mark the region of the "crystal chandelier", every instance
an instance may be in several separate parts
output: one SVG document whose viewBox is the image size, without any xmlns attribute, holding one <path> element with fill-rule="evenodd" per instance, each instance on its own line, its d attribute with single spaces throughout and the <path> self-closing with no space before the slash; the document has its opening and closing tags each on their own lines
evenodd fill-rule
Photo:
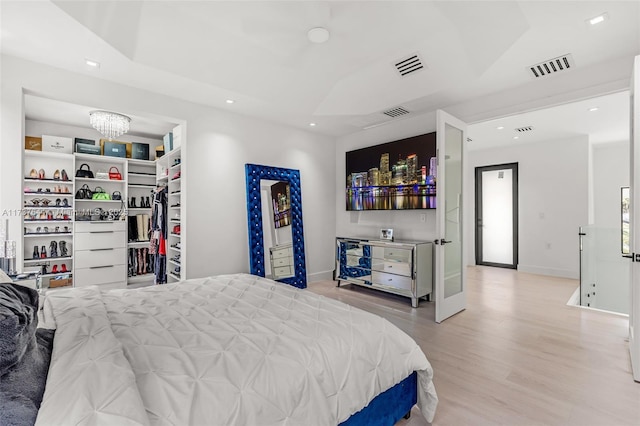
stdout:
<svg viewBox="0 0 640 426">
<path fill-rule="evenodd" d="M 131 119 L 124 115 L 106 111 L 97 110 L 89 112 L 90 118 L 90 124 L 98 131 L 107 138 L 111 140 L 123 134 L 128 132 Z"/>
</svg>

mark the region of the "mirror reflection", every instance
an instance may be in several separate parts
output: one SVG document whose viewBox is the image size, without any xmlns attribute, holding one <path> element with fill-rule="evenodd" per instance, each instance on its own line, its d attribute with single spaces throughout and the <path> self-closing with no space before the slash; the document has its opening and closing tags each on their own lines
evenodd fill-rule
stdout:
<svg viewBox="0 0 640 426">
<path fill-rule="evenodd" d="M 266 276 L 275 280 L 294 277 L 295 273 L 293 250 L 292 244 L 293 240 L 291 222 L 291 205 L 290 186 L 288 182 L 264 179 L 260 183 L 262 207 L 263 232 L 265 255 L 264 263 Z"/>
</svg>

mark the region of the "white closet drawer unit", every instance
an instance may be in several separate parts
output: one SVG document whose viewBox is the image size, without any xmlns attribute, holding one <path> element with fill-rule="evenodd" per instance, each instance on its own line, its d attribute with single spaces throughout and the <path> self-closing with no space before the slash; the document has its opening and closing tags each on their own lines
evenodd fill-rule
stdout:
<svg viewBox="0 0 640 426">
<path fill-rule="evenodd" d="M 388 286 L 401 289 L 407 290 L 411 290 L 411 278 L 407 276 L 402 276 L 388 273 L 374 272 L 372 274 L 372 281 L 380 285 Z"/>
<path fill-rule="evenodd" d="M 78 250 L 106 249 L 107 248 L 122 248 L 126 246 L 126 236 L 124 232 L 116 231 L 94 231 L 85 233 L 80 232 L 76 234 L 75 243 L 75 249 Z"/>
<path fill-rule="evenodd" d="M 126 231 L 126 222 L 122 221 L 79 221 L 75 223 L 75 228 L 76 232 L 109 231 Z"/>
<path fill-rule="evenodd" d="M 124 264 L 126 260 L 126 248 L 107 248 L 105 249 L 76 250 L 75 255 L 76 263 L 79 267 L 88 268 L 99 266 L 116 265 Z"/>
<path fill-rule="evenodd" d="M 116 288 L 126 288 L 126 264 L 101 266 L 85 268 L 76 268 L 74 275 L 74 287 L 82 287 L 92 285 L 97 285 L 112 284 L 120 287 L 113 287 Z"/>
</svg>

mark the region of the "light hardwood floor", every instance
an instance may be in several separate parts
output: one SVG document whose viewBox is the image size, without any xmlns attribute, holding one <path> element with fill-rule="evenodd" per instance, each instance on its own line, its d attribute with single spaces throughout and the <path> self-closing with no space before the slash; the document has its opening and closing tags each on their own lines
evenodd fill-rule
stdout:
<svg viewBox="0 0 640 426">
<path fill-rule="evenodd" d="M 578 281 L 530 274 L 505 269 L 475 266 L 467 269 L 467 309 L 439 325 L 434 322 L 433 303 L 421 302 L 419 308 L 412 310 L 409 299 L 350 285 L 338 288 L 333 281 L 314 282 L 309 285 L 310 290 L 385 317 L 414 338 L 426 354 L 434 369 L 434 383 L 440 400 L 433 425 L 640 425 L 640 384 L 632 380 L 628 344 L 628 320 L 624 317 L 565 305 L 578 285 Z M 408 421 L 400 421 L 399 425 L 410 426 L 427 425 L 425 419 L 415 412 Z"/>
</svg>

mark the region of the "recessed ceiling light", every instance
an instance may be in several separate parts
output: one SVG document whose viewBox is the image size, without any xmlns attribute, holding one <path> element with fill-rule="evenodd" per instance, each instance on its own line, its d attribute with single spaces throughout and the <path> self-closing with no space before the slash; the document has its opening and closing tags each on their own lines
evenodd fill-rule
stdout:
<svg viewBox="0 0 640 426">
<path fill-rule="evenodd" d="M 514 136 L 513 139 L 515 140 L 519 139 L 519 136 Z"/>
<path fill-rule="evenodd" d="M 226 102 L 228 104 L 232 104 L 236 101 L 229 99 L 227 99 Z"/>
<path fill-rule="evenodd" d="M 312 123 L 314 122 L 310 123 L 309 122 L 309 126 L 314 127 L 316 126 L 316 123 Z"/>
<path fill-rule="evenodd" d="M 586 22 L 590 25 L 596 25 L 603 22 L 609 18 L 608 12 L 607 14 L 606 12 L 599 15 L 589 19 Z"/>
<path fill-rule="evenodd" d="M 592 107 L 591 109 L 590 107 L 588 111 L 591 112 L 597 111 L 600 109 L 597 107 Z"/>
<path fill-rule="evenodd" d="M 329 40 L 330 36 L 329 31 L 325 28 L 321 27 L 317 27 L 309 30 L 307 35 L 309 40 L 314 43 L 323 43 Z"/>
<path fill-rule="evenodd" d="M 497 130 L 501 130 L 504 129 L 504 126 L 499 126 L 498 125 Z"/>
<path fill-rule="evenodd" d="M 89 59 L 85 58 L 85 62 L 87 66 L 94 68 L 98 68 L 100 67 L 100 63 L 96 61 Z"/>
</svg>

